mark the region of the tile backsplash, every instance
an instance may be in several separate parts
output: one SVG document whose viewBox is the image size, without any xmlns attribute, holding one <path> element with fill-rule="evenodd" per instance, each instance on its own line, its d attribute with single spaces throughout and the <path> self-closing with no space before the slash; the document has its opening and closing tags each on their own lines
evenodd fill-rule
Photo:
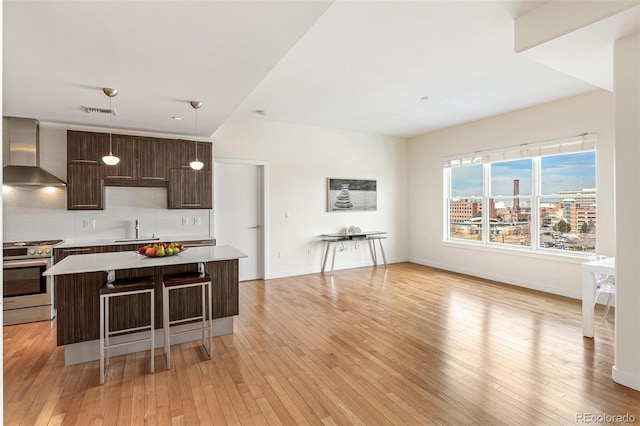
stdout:
<svg viewBox="0 0 640 426">
<path fill-rule="evenodd" d="M 68 241 L 131 238 L 135 237 L 135 220 L 139 219 L 140 237 L 193 235 L 211 235 L 212 225 L 212 210 L 207 209 L 189 210 L 167 210 L 167 189 L 160 188 L 105 187 L 105 210 L 91 211 L 70 211 L 66 209 L 67 199 L 66 188 L 31 188 L 3 187 L 3 229 L 5 241 L 11 241 L 41 239 L 62 239 Z"/>
</svg>

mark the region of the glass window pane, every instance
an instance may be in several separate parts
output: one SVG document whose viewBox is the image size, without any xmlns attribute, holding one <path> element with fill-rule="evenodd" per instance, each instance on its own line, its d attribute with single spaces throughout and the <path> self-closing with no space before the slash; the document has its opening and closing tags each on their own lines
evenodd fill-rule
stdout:
<svg viewBox="0 0 640 426">
<path fill-rule="evenodd" d="M 596 182 L 596 156 L 595 151 L 583 152 L 541 157 L 541 194 L 546 195 L 561 195 L 564 193 L 578 193 L 590 187 L 595 194 Z"/>
<path fill-rule="evenodd" d="M 498 196 L 519 195 L 532 196 L 532 158 L 519 160 L 491 163 L 491 195 Z"/>
<path fill-rule="evenodd" d="M 482 198 L 453 198 L 449 200 L 449 237 L 459 239 L 482 241 Z"/>
<path fill-rule="evenodd" d="M 451 197 L 463 197 L 474 196 L 481 197 L 483 193 L 482 165 L 479 164 L 467 166 L 455 167 L 451 169 Z"/>
<path fill-rule="evenodd" d="M 531 246 L 531 197 L 496 197 L 489 199 L 490 207 L 490 228 L 489 232 L 490 238 L 490 242 L 521 246 Z"/>
<path fill-rule="evenodd" d="M 595 252 L 596 236 L 596 204 L 587 202 L 581 203 L 579 199 L 553 197 L 545 197 L 540 200 L 540 247 L 545 249 L 579 251 L 584 252 Z"/>
</svg>

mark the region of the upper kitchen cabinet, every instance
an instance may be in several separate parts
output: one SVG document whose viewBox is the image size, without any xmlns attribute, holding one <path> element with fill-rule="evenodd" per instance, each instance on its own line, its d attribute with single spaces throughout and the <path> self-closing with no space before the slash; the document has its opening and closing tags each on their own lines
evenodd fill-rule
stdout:
<svg viewBox="0 0 640 426">
<path fill-rule="evenodd" d="M 195 160 L 195 141 L 175 140 L 115 134 L 111 136 L 112 154 L 120 158 L 119 163 L 113 166 L 106 166 L 101 158 L 109 153 L 109 135 L 102 133 L 67 131 L 68 172 L 68 210 L 104 210 L 104 186 L 151 187 L 168 187 L 168 208 L 174 209 L 201 208 L 211 208 L 212 204 L 211 165 L 212 161 L 212 145 L 208 142 L 198 142 L 198 159 L 204 163 L 203 170 L 196 172 L 190 168 L 189 163 Z"/>
<path fill-rule="evenodd" d="M 112 135 L 113 154 L 121 159 L 116 166 L 105 166 L 105 185 L 112 186 L 122 186 L 139 187 L 154 186 L 166 187 L 168 179 L 168 166 L 167 146 L 170 141 L 162 139 L 123 135 Z"/>
<path fill-rule="evenodd" d="M 100 210 L 104 209 L 104 189 L 103 185 L 104 181 L 104 168 L 101 164 L 85 163 L 75 163 L 71 162 L 67 164 L 67 206 L 68 210 Z"/>
<path fill-rule="evenodd" d="M 109 135 L 102 133 L 83 132 L 75 131 L 67 131 L 67 162 L 79 164 L 102 164 L 102 157 L 108 154 L 109 148 Z"/>
<path fill-rule="evenodd" d="M 170 178 L 168 190 L 168 209 L 208 209 L 212 208 L 212 172 L 209 170 L 195 170 L 182 168 L 178 169 L 170 169 Z"/>
<path fill-rule="evenodd" d="M 136 166 L 137 161 L 136 148 L 137 141 L 133 136 L 117 135 L 113 134 L 112 137 L 112 154 L 121 160 L 115 165 L 111 166 L 105 166 L 105 178 L 111 180 L 133 181 L 137 179 Z M 117 182 L 112 182 L 117 185 Z"/>
<path fill-rule="evenodd" d="M 170 164 L 172 168 L 190 169 L 190 163 L 196 159 L 196 142 L 192 140 L 176 140 L 170 142 L 169 149 Z M 212 144 L 209 142 L 197 142 L 197 157 L 204 165 L 203 170 L 211 170 L 212 154 Z"/>
<path fill-rule="evenodd" d="M 138 138 L 138 151 L 137 155 L 138 163 L 138 179 L 147 182 L 165 182 L 169 180 L 169 146 L 176 141 L 170 140 L 166 140 L 146 138 Z"/>
</svg>

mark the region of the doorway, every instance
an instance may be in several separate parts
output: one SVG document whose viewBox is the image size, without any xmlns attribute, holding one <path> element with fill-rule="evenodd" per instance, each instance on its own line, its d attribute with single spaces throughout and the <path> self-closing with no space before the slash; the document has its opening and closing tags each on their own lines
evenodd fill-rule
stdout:
<svg viewBox="0 0 640 426">
<path fill-rule="evenodd" d="M 214 234 L 217 245 L 230 245 L 245 253 L 248 257 L 239 260 L 239 280 L 243 281 L 266 278 L 267 274 L 266 250 L 267 232 L 266 214 L 267 208 L 267 163 L 258 161 L 227 159 L 214 159 L 214 202 L 213 206 L 214 226 Z"/>
</svg>

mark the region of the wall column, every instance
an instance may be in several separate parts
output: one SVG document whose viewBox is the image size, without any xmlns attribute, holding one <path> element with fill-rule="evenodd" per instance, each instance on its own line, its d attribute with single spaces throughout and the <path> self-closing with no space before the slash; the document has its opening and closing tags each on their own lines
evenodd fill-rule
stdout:
<svg viewBox="0 0 640 426">
<path fill-rule="evenodd" d="M 615 206 L 616 245 L 615 357 L 612 375 L 614 381 L 640 391 L 640 222 L 638 214 L 640 210 L 640 170 L 637 166 L 640 162 L 640 34 L 635 34 L 616 41 L 614 47 L 614 84 L 615 106 Z"/>
</svg>

